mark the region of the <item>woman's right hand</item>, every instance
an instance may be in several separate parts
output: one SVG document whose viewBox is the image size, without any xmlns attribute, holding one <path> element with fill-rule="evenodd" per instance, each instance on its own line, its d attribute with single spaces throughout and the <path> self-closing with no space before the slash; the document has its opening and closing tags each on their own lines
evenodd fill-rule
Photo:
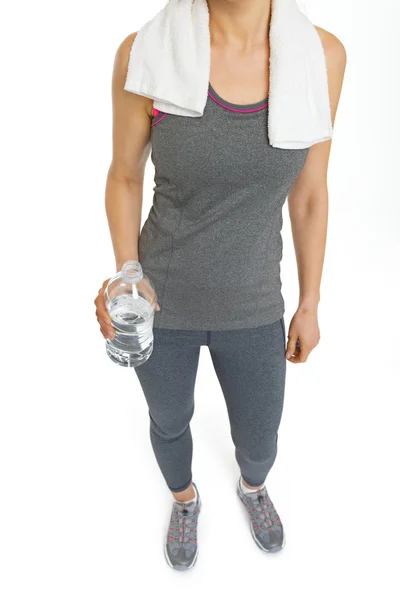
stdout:
<svg viewBox="0 0 400 600">
<path fill-rule="evenodd" d="M 105 290 L 110 278 L 103 282 L 102 286 L 99 291 L 94 303 L 96 307 L 96 316 L 99 323 L 101 332 L 104 338 L 112 340 L 115 336 L 116 332 L 115 328 L 111 324 L 111 320 L 108 312 L 106 307 L 104 295 Z"/>
<path fill-rule="evenodd" d="M 105 302 L 104 293 L 108 283 L 111 277 L 103 282 L 102 287 L 99 289 L 98 294 L 94 302 L 96 309 L 96 316 L 99 323 L 101 332 L 104 338 L 112 340 L 115 336 L 116 332 L 115 328 L 111 324 L 111 320 L 108 312 L 106 306 Z M 155 294 L 154 302 L 156 311 L 160 311 L 160 307 Z"/>
</svg>

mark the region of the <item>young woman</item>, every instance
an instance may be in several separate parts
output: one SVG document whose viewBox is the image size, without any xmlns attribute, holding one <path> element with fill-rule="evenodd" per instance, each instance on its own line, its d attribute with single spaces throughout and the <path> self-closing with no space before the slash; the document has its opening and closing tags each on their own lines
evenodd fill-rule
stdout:
<svg viewBox="0 0 400 600">
<path fill-rule="evenodd" d="M 266 489 L 265 480 L 275 460 L 284 397 L 286 362 L 304 363 L 320 337 L 317 314 L 326 238 L 328 206 L 327 172 L 331 141 L 320 142 L 307 149 L 281 149 L 270 146 L 267 134 L 271 0 L 208 0 L 210 16 L 211 64 L 208 99 L 202 118 L 185 117 L 154 111 L 152 100 L 124 90 L 130 50 L 136 34 L 129 35 L 117 49 L 113 75 L 113 156 L 106 184 L 106 209 L 118 272 L 126 259 L 137 259 L 155 285 L 158 301 L 154 322 L 154 348 L 150 359 L 135 369 L 149 407 L 151 444 L 162 473 L 173 497 L 171 519 L 165 542 L 165 555 L 169 565 L 182 570 L 193 566 L 198 554 L 197 527 L 201 498 L 191 473 L 192 445 L 190 422 L 194 408 L 194 387 L 201 345 L 207 345 L 226 401 L 240 477 L 236 491 L 248 510 L 253 538 L 262 551 L 280 551 L 284 542 L 283 526 Z M 298 268 L 299 303 L 286 334 L 280 276 L 282 207 L 287 197 Z M 316 26 L 324 49 L 328 73 L 331 110 L 334 123 L 346 64 L 346 51 L 337 37 Z M 140 232 L 144 170 L 150 151 L 155 168 L 154 203 Z M 103 337 L 115 337 L 104 303 L 105 280 L 95 301 L 96 313 Z"/>
</svg>

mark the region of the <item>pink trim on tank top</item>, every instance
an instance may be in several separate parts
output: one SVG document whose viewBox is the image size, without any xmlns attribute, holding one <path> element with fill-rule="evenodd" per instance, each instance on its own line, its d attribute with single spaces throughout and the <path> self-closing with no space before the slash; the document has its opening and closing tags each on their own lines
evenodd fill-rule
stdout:
<svg viewBox="0 0 400 600">
<path fill-rule="evenodd" d="M 167 116 L 168 113 L 164 113 L 160 118 L 151 125 L 152 127 L 156 125 L 163 119 Z M 158 109 L 154 109 L 154 112 L 157 111 L 157 115 L 154 116 L 156 116 L 162 111 L 158 111 Z"/>
<path fill-rule="evenodd" d="M 265 104 L 259 107 L 252 109 L 235 109 L 231 107 L 227 106 L 219 101 L 212 95 L 210 91 L 208 91 L 208 95 L 218 104 L 224 108 L 233 112 L 246 113 L 258 111 L 264 109 L 267 105 L 268 107 L 268 103 Z"/>
<path fill-rule="evenodd" d="M 263 109 L 268 106 L 268 102 L 261 106 L 256 108 L 250 109 L 235 109 L 224 104 L 215 98 L 209 90 L 208 94 L 211 98 L 216 103 L 224 108 L 233 112 L 244 113 L 249 113 L 258 111 Z M 161 117 L 151 125 L 152 127 L 158 124 L 162 119 L 166 117 L 168 113 L 163 113 Z M 153 108 L 154 119 L 162 112 L 155 108 Z"/>
</svg>

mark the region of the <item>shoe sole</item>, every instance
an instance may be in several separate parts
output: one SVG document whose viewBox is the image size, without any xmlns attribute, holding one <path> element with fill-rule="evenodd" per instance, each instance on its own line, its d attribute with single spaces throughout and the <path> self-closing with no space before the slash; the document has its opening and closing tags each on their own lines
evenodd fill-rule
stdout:
<svg viewBox="0 0 400 600">
<path fill-rule="evenodd" d="M 263 551 L 269 553 L 277 553 L 283 549 L 285 545 L 286 540 L 285 531 L 282 526 L 283 532 L 283 538 L 282 543 L 280 546 L 270 549 L 265 548 L 260 542 L 257 538 L 253 529 L 251 525 L 251 519 L 250 522 L 250 530 L 253 538 L 259 548 Z M 245 502 L 240 493 L 238 485 L 236 489 L 239 498 L 246 511 L 247 518 L 249 518 L 249 516 Z"/>
<path fill-rule="evenodd" d="M 192 562 L 189 566 L 181 565 L 176 565 L 172 564 L 167 553 L 167 549 L 168 531 L 165 537 L 164 550 L 164 554 L 167 562 L 170 567 L 177 571 L 184 571 L 188 570 L 194 566 L 197 560 L 199 552 L 199 546 L 197 542 L 196 546 L 196 551 Z M 201 499 L 199 493 L 198 496 L 199 500 L 198 505 L 198 514 L 200 515 L 201 508 L 202 504 Z"/>
</svg>

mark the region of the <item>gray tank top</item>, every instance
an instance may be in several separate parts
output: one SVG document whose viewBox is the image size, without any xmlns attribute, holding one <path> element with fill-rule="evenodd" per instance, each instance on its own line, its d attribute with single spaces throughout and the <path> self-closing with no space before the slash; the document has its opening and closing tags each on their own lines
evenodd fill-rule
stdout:
<svg viewBox="0 0 400 600">
<path fill-rule="evenodd" d="M 205 110 L 201 117 L 186 117 L 160 112 L 152 119 L 151 136 L 151 158 L 155 168 L 153 204 L 139 236 L 139 262 L 155 286 L 161 310 L 154 314 L 154 327 L 203 330 L 234 329 L 258 326 L 274 322 L 283 316 L 285 307 L 281 292 L 280 263 L 282 256 L 282 207 L 295 180 L 305 163 L 309 149 L 279 149 L 269 145 L 267 134 L 268 99 L 250 105 L 238 105 L 221 98 L 210 84 Z"/>
</svg>

